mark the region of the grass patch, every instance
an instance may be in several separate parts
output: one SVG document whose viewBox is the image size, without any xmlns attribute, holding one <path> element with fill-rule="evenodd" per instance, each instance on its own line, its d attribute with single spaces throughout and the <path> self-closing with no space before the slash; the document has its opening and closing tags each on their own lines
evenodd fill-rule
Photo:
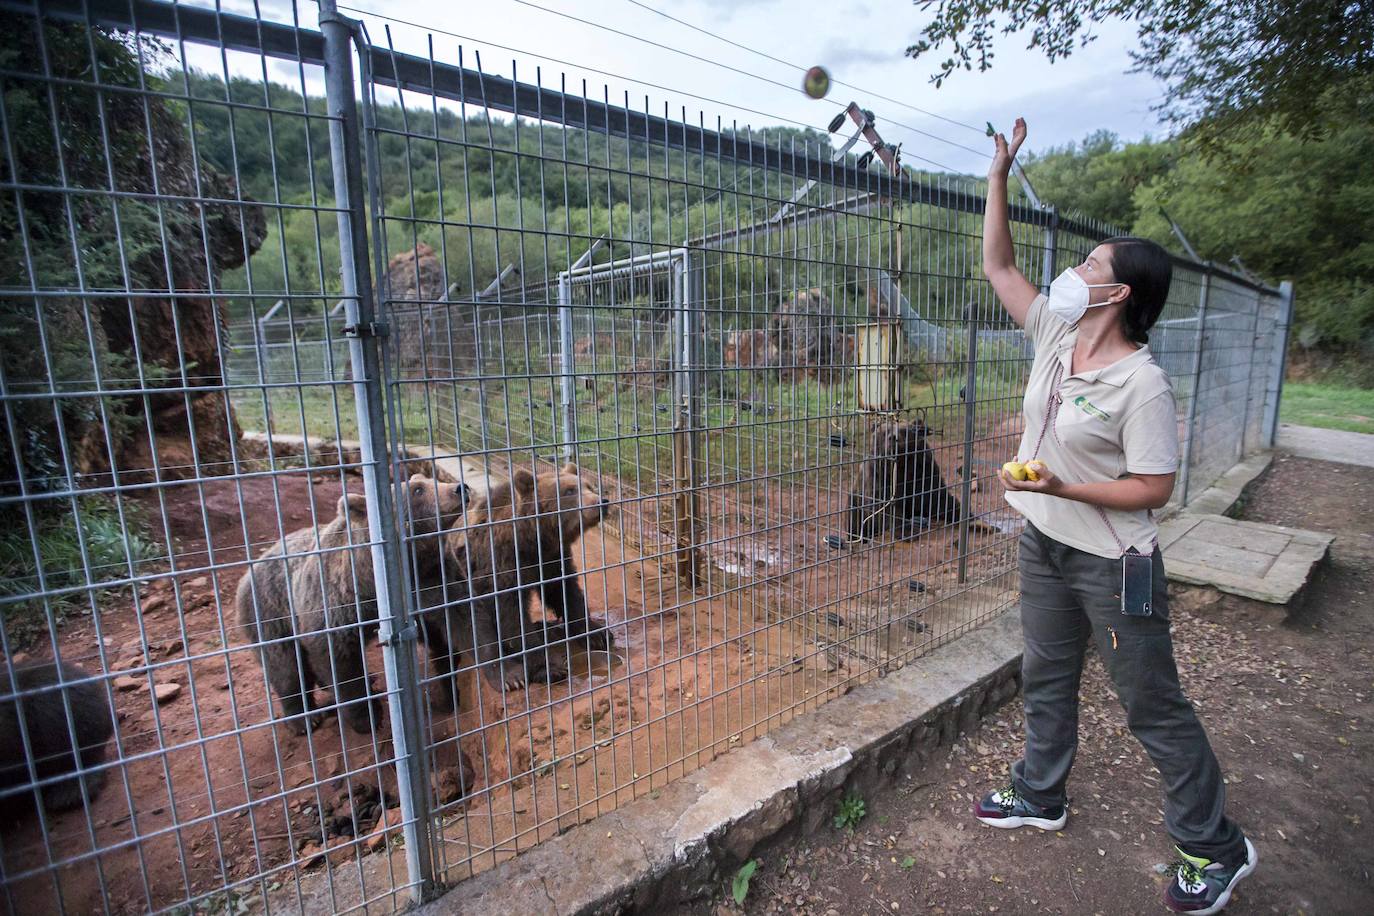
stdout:
<svg viewBox="0 0 1374 916">
<path fill-rule="evenodd" d="M 699 424 L 702 483 L 726 484 L 779 475 L 784 479 L 858 459 L 865 452 L 869 416 L 860 411 L 854 369 L 839 370 L 832 385 L 813 379 L 783 380 L 775 369 L 702 369 Z M 409 445 L 473 455 L 510 451 L 514 463 L 528 462 L 530 453 L 556 461 L 563 440 L 562 381 L 548 353 L 512 352 L 499 360 L 499 372 L 446 380 L 407 380 L 391 385 L 400 437 Z M 673 438 L 680 407 L 673 399 L 671 372 L 633 367 L 611 352 L 579 370 L 575 385 L 576 440 L 582 466 L 613 476 L 639 492 L 655 492 L 674 477 Z M 352 386 L 315 384 L 264 389 L 245 387 L 234 392 L 234 408 L 244 429 L 327 439 L 357 437 Z M 935 437 L 947 443 L 963 439 L 966 371 L 956 362 L 907 373 L 901 379 L 906 416 L 922 409 Z M 987 363 L 979 362 L 976 387 L 975 435 L 981 439 L 995 432 L 1008 417 L 1020 412 L 1025 361 L 1001 357 L 989 349 Z M 839 454 L 830 443 L 832 435 L 844 435 L 854 450 Z"/>
<path fill-rule="evenodd" d="M 26 647 L 45 633 L 50 613 L 55 625 L 113 593 L 127 593 L 128 588 L 100 588 L 102 582 L 127 577 L 130 565 L 155 557 L 160 552 L 148 536 L 146 522 L 132 504 L 125 502 L 122 520 L 115 500 L 103 495 L 77 496 L 77 511 L 73 513 L 70 501 L 37 504 L 45 509 L 36 512 L 32 533 L 22 513 L 8 513 L 0 529 L 0 598 L 19 598 L 3 605 L 6 632 L 16 647 Z M 33 595 L 81 586 L 91 586 L 91 590 L 37 598 Z M 35 569 L 35 543 L 42 571 L 42 580 Z"/>
<path fill-rule="evenodd" d="M 1288 382 L 1284 384 L 1281 400 L 1281 420 L 1286 423 L 1369 434 L 1374 434 L 1374 389 L 1356 388 L 1320 384 Z"/>
</svg>

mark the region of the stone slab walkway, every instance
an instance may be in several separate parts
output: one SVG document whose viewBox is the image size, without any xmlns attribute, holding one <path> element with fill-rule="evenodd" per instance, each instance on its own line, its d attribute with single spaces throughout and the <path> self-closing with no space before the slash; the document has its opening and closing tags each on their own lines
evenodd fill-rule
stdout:
<svg viewBox="0 0 1374 916">
<path fill-rule="evenodd" d="M 1177 582 L 1214 587 L 1221 591 L 1275 604 L 1289 604 L 1307 582 L 1312 571 L 1326 556 L 1333 539 L 1332 535 L 1247 521 L 1239 521 L 1218 515 L 1183 514 L 1164 522 L 1160 528 L 1160 544 L 1164 554 L 1168 578 Z"/>
</svg>

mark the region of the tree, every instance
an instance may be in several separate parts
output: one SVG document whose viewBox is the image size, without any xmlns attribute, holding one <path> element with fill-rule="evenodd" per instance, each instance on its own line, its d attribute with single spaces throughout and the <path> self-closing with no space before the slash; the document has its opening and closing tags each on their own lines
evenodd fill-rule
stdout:
<svg viewBox="0 0 1374 916">
<path fill-rule="evenodd" d="M 1235 139 L 1236 150 L 1253 164 L 1241 175 L 1222 163 L 1186 153 L 1177 139 L 1122 145 L 1114 135 L 1099 130 L 1080 141 L 1026 159 L 1026 171 L 1038 190 L 1064 211 L 1078 211 L 1106 219 L 1133 235 L 1144 236 L 1180 252 L 1164 212 L 1178 221 L 1201 257 L 1226 265 L 1234 254 L 1263 277 L 1293 279 L 1297 294 L 1294 336 L 1309 371 L 1316 370 L 1342 384 L 1374 385 L 1374 243 L 1374 172 L 1368 168 L 1368 149 L 1374 145 L 1374 117 L 1367 116 L 1335 128 L 1323 143 L 1305 143 L 1262 121 Z"/>
<path fill-rule="evenodd" d="M 1026 170 L 1040 196 L 1053 203 L 1063 212 L 1079 212 L 1123 228 L 1131 227 L 1139 216 L 1136 189 L 1170 172 L 1176 158 L 1176 144 L 1169 142 L 1154 143 L 1147 137 L 1141 141 L 1123 144 L 1113 132 L 1101 130 L 1091 134 L 1080 143 L 1023 155 Z"/>
<path fill-rule="evenodd" d="M 991 68 L 996 37 L 1032 29 L 1028 47 L 1042 49 L 1051 63 L 1094 41 L 1093 26 L 1113 18 L 1137 21 L 1140 48 L 1131 52 L 1134 72 L 1148 72 L 1166 85 L 1165 100 L 1155 107 L 1170 123 L 1187 129 L 1187 138 L 1212 158 L 1239 159 L 1228 139 L 1259 115 L 1300 140 L 1321 140 L 1350 118 L 1355 107 L 1365 103 L 1374 89 L 1374 3 L 1369 0 L 1148 0 L 1045 0 L 1030 4 L 1011 0 L 914 0 L 922 10 L 935 9 L 935 18 L 921 30 L 919 40 L 905 51 L 916 60 L 948 43 L 953 49 L 930 79 L 938 87 L 958 69 Z"/>
</svg>

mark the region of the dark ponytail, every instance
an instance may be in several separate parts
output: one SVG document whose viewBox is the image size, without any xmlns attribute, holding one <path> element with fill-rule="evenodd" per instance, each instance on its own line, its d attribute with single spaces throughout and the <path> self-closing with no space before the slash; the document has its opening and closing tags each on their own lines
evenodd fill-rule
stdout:
<svg viewBox="0 0 1374 916">
<path fill-rule="evenodd" d="M 1101 243 L 1110 247 L 1110 259 L 1113 278 L 1118 282 L 1129 285 L 1131 292 L 1122 315 L 1123 330 L 1129 339 L 1140 344 L 1148 344 L 1148 332 L 1158 320 L 1166 303 L 1172 276 L 1172 260 L 1166 250 L 1153 241 L 1135 237 L 1113 237 Z"/>
</svg>

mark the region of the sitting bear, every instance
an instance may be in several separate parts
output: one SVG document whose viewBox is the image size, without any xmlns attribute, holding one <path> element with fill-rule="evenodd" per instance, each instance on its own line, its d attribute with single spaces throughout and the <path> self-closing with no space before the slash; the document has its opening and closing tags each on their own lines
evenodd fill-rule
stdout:
<svg viewBox="0 0 1374 916">
<path fill-rule="evenodd" d="M 913 538 L 937 522 L 954 523 L 962 519 L 962 509 L 957 499 L 948 492 L 933 454 L 926 441 L 926 428 L 919 419 L 914 422 L 888 421 L 878 423 L 872 431 L 869 455 L 862 464 L 856 487 L 851 493 L 847 532 L 851 538 L 869 540 L 890 527 L 898 538 Z"/>
<path fill-rule="evenodd" d="M 521 689 L 532 679 L 559 680 L 568 675 L 561 663 L 547 658 L 548 627 L 537 627 L 528 620 L 530 601 L 537 590 L 544 608 L 558 619 L 563 632 L 557 638 L 585 639 L 592 645 L 608 649 L 613 641 L 604 619 L 591 617 L 572 557 L 572 548 L 583 533 L 601 524 L 609 502 L 569 464 L 559 471 L 537 474 L 517 468 L 509 482 L 494 487 L 466 513 L 464 525 L 449 532 L 445 549 L 449 568 L 459 574 L 459 581 L 447 583 L 447 616 L 425 615 L 425 627 L 433 660 L 441 673 L 451 671 L 453 655 L 470 645 L 453 645 L 452 634 L 476 636 L 475 656 L 491 686 Z"/>
<path fill-rule="evenodd" d="M 46 662 L 0 669 L 0 695 L 12 696 L 17 685 L 18 699 L 8 698 L 0 702 L 0 790 L 31 783 L 23 733 L 26 733 L 37 778 L 42 780 L 101 765 L 106 758 L 106 745 L 114 730 L 106 688 L 82 669 L 72 665 Z M 104 769 L 85 774 L 83 791 L 81 777 L 74 776 L 39 789 L 45 808 L 55 813 L 95 799 L 107 777 Z M 20 728 L 21 709 L 24 729 Z"/>
<path fill-rule="evenodd" d="M 253 636 L 267 679 L 281 702 L 282 713 L 293 733 L 304 734 L 306 713 L 315 710 L 313 688 L 331 686 L 341 715 L 355 731 L 366 733 L 371 726 L 367 697 L 370 691 L 363 660 L 366 639 L 376 631 L 377 609 L 365 496 L 347 493 L 339 500 L 337 517 L 326 525 L 294 531 L 262 553 L 239 582 L 235 599 L 239 623 Z M 413 561 L 410 568 L 418 574 L 421 587 L 439 580 L 444 547 L 441 534 L 461 518 L 470 493 L 465 485 L 439 482 L 417 473 L 407 481 L 409 536 Z"/>
</svg>

